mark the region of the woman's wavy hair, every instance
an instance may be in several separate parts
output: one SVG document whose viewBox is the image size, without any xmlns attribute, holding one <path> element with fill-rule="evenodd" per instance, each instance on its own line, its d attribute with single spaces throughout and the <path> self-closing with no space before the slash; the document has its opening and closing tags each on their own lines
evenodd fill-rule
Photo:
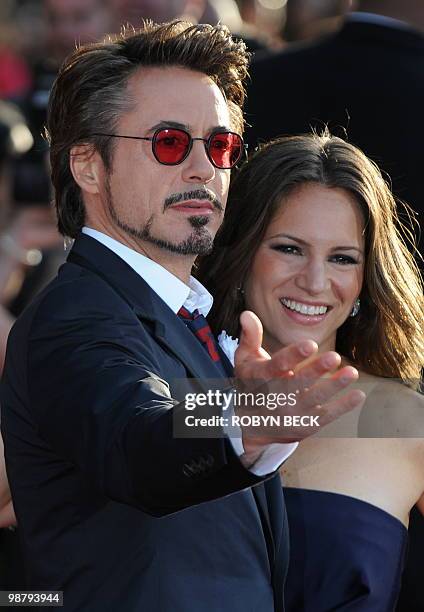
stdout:
<svg viewBox="0 0 424 612">
<path fill-rule="evenodd" d="M 247 75 L 249 56 L 243 41 L 232 39 L 228 28 L 222 25 L 212 26 L 203 24 L 195 25 L 180 20 L 164 24 L 155 24 L 146 21 L 139 31 L 125 30 L 114 38 L 110 37 L 104 42 L 82 46 L 66 59 L 53 86 L 49 102 L 46 135 L 50 145 L 51 175 L 54 189 L 59 232 L 74 239 L 84 224 L 85 210 L 80 189 L 74 180 L 69 165 L 71 147 L 80 144 L 91 144 L 100 154 L 107 170 L 111 168 L 114 140 L 97 133 L 113 133 L 121 116 L 132 109 L 135 103 L 127 92 L 127 85 L 131 76 L 143 67 L 161 67 L 178 66 L 206 74 L 217 84 L 227 101 L 234 127 L 242 133 L 244 124 L 242 110 L 245 94 L 244 85 Z"/>
<path fill-rule="evenodd" d="M 354 363 L 361 370 L 378 376 L 399 378 L 411 386 L 417 386 L 424 362 L 424 328 L 423 287 L 418 268 L 405 242 L 413 243 L 413 232 L 399 219 L 395 201 L 377 166 L 356 147 L 326 132 L 322 135 L 314 134 L 281 138 L 264 145 L 240 170 L 233 179 L 224 223 L 217 236 L 213 253 L 200 262 L 197 275 L 214 296 L 214 307 L 208 319 L 216 334 L 223 329 L 234 336 L 239 336 L 239 314 L 246 308 L 240 288 L 244 286 L 257 250 L 272 219 L 294 188 L 306 183 L 316 183 L 327 187 L 344 189 L 353 195 L 365 219 L 365 264 L 360 313 L 355 317 L 349 317 L 337 332 L 336 350 Z M 407 206 L 403 204 L 408 223 L 414 215 Z"/>
</svg>

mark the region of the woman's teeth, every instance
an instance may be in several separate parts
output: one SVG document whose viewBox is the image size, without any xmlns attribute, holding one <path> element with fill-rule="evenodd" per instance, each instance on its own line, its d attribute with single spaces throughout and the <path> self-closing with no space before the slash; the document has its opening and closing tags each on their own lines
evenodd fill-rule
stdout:
<svg viewBox="0 0 424 612">
<path fill-rule="evenodd" d="M 282 304 L 291 310 L 298 312 L 301 314 L 311 316 L 321 315 L 326 313 L 329 307 L 325 306 L 314 306 L 308 305 L 298 302 L 284 298 L 281 299 Z"/>
</svg>

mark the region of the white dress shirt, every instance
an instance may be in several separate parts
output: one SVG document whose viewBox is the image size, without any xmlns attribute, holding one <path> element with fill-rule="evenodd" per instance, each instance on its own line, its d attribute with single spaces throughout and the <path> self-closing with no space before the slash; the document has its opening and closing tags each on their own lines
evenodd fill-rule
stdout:
<svg viewBox="0 0 424 612">
<path fill-rule="evenodd" d="M 182 306 L 191 312 L 197 309 L 203 316 L 207 316 L 213 304 L 213 297 L 199 281 L 191 276 L 187 285 L 166 269 L 152 260 L 103 233 L 88 227 L 84 227 L 81 232 L 99 241 L 126 262 L 150 287 L 166 304 L 176 315 Z M 254 464 L 250 467 L 250 471 L 259 477 L 273 472 L 290 456 L 297 446 L 297 443 L 285 443 L 279 444 L 273 443 L 268 446 Z M 244 453 L 241 435 L 234 435 L 235 429 L 231 428 L 233 435 L 228 435 L 235 451 L 239 457 Z M 223 428 L 229 434 L 229 428 Z M 230 410 L 226 414 L 231 416 Z"/>
</svg>

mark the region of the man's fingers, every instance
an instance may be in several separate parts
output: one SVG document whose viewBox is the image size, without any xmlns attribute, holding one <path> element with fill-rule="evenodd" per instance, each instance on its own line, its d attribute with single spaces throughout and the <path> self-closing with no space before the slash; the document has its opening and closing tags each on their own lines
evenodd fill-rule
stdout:
<svg viewBox="0 0 424 612">
<path fill-rule="evenodd" d="M 316 382 L 306 391 L 299 395 L 297 404 L 302 404 L 302 411 L 312 411 L 316 405 L 323 405 L 330 401 L 332 397 L 358 379 L 359 374 L 357 370 L 349 365 L 340 370 L 330 378 L 321 379 Z M 296 376 L 296 384 L 299 383 Z"/>
<path fill-rule="evenodd" d="M 240 314 L 240 322 L 242 330 L 240 341 L 240 345 L 249 350 L 257 350 L 262 346 L 263 328 L 260 320 L 254 312 L 245 310 Z"/>
<path fill-rule="evenodd" d="M 300 364 L 300 367 L 295 369 L 296 381 L 300 390 L 306 387 L 309 387 L 318 379 L 339 367 L 341 362 L 341 358 L 339 354 L 333 351 L 332 351 L 316 356 L 313 360 L 309 361 L 304 365 Z"/>
<path fill-rule="evenodd" d="M 240 320 L 243 331 L 239 346 L 235 355 L 235 360 L 236 368 L 249 359 L 254 358 L 256 362 L 249 376 L 258 380 L 269 380 L 284 377 L 290 373 L 305 360 L 309 358 L 318 351 L 318 346 L 313 340 L 305 340 L 281 349 L 275 353 L 271 358 L 265 350 L 261 348 L 262 336 L 262 326 L 260 321 L 255 314 L 249 311 L 244 311 L 241 316 Z M 311 377 L 317 378 L 316 369 L 312 368 L 310 370 Z"/>
<path fill-rule="evenodd" d="M 269 359 L 269 355 L 262 347 L 263 328 L 260 320 L 252 311 L 243 311 L 240 316 L 240 322 L 242 330 L 239 345 L 235 355 L 235 362 L 236 366 L 248 359 L 259 359 L 257 358 Z"/>
<path fill-rule="evenodd" d="M 267 369 L 267 378 L 277 378 L 289 371 L 293 371 L 300 363 L 315 353 L 318 349 L 318 345 L 313 340 L 307 340 L 291 345 L 280 350 L 272 356 L 272 360 L 264 364 Z"/>
<path fill-rule="evenodd" d="M 327 403 L 321 410 L 317 409 L 319 416 L 320 427 L 323 427 L 344 414 L 352 410 L 362 407 L 366 399 L 366 394 L 360 390 L 356 389 L 348 392 L 342 396 Z"/>
<path fill-rule="evenodd" d="M 298 426 L 284 426 L 272 425 L 268 426 L 264 424 L 261 428 L 257 427 L 243 428 L 244 434 L 243 440 L 252 446 L 259 443 L 264 445 L 276 442 L 280 443 L 287 442 L 300 441 L 318 432 L 317 424 L 313 424 L 311 420 L 312 423 Z M 319 430 L 347 412 L 363 406 L 366 396 L 364 392 L 356 389 L 347 392 L 336 399 L 333 399 L 322 406 L 316 405 L 312 409 L 308 411 L 308 416 L 303 412 L 298 411 L 298 415 L 287 415 L 303 417 L 301 416 L 319 417 Z"/>
</svg>

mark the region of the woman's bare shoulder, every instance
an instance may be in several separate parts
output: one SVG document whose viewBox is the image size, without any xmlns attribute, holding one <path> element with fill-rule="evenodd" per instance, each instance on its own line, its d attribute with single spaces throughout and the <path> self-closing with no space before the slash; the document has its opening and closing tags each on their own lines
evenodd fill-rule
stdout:
<svg viewBox="0 0 424 612">
<path fill-rule="evenodd" d="M 421 438 L 424 442 L 424 395 L 399 381 L 373 376 L 367 374 L 360 377 L 367 395 L 367 400 L 362 410 L 358 423 L 359 435 L 368 437 Z"/>
</svg>

